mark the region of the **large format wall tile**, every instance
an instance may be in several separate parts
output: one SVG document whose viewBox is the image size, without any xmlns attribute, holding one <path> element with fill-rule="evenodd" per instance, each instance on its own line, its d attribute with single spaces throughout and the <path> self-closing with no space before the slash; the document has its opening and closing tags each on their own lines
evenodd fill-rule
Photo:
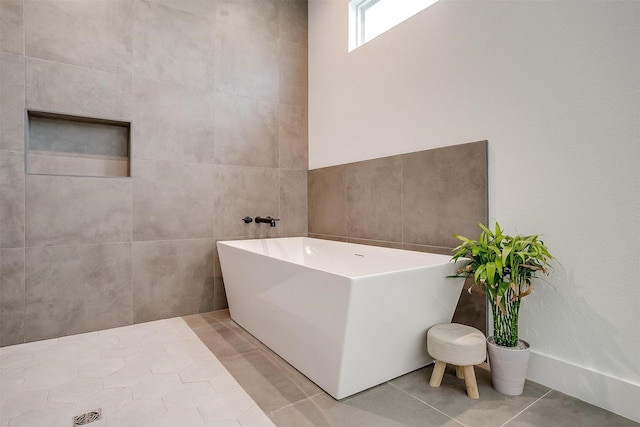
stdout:
<svg viewBox="0 0 640 427">
<path fill-rule="evenodd" d="M 132 4 L 131 0 L 95 0 L 89 1 L 49 0 L 25 0 L 25 34 L 26 54 L 31 57 L 49 60 L 112 72 L 130 73 L 132 39 L 131 34 Z"/>
<path fill-rule="evenodd" d="M 133 69 L 136 76 L 156 80 L 173 82 L 203 88 L 212 88 L 214 67 L 214 27 L 211 21 L 183 11 L 167 7 L 159 3 L 141 0 L 135 3 L 134 28 Z"/>
<path fill-rule="evenodd" d="M 173 83 L 166 83 L 134 78 L 134 87 L 133 154 L 134 158 L 166 160 L 183 160 L 191 162 L 214 163 L 214 94 L 212 90 L 205 90 Z"/>
<path fill-rule="evenodd" d="M 307 0 L 0 0 L 0 147 L 2 183 L 0 193 L 0 246 L 27 252 L 27 270 L 33 278 L 23 311 L 30 313 L 31 331 L 16 328 L 16 341 L 31 340 L 79 332 L 83 323 L 102 328 L 119 323 L 95 308 L 93 323 L 61 311 L 64 304 L 77 305 L 82 290 L 120 276 L 93 270 L 114 255 L 98 256 L 94 247 L 136 243 L 137 249 L 171 241 L 206 241 L 218 238 L 270 237 L 308 234 L 307 183 Z M 25 175 L 23 157 L 25 146 L 25 109 L 132 122 L 131 155 L 132 179 Z M 128 287 L 128 323 L 175 308 L 161 295 L 133 316 L 132 289 Z M 227 306 L 222 276 L 214 267 L 213 293 L 198 310 L 223 309 Z M 174 266 L 179 270 L 189 263 L 199 272 L 202 265 L 194 260 L 205 251 L 173 242 L 175 250 L 187 257 Z M 197 287 L 202 274 L 191 277 L 185 272 L 171 276 L 169 292 Z M 275 229 L 265 224 L 244 224 L 240 218 L 271 215 L 283 219 Z M 157 262 L 166 252 L 150 252 L 157 254 L 121 260 Z M 145 277 L 148 293 L 156 276 L 137 270 L 136 278 Z M 64 284 L 62 295 L 49 294 L 50 283 Z M 117 300 L 123 293 L 106 289 L 104 298 Z M 185 299 L 183 306 L 195 307 L 195 301 Z M 13 330 L 13 320 L 2 319 Z"/>
<path fill-rule="evenodd" d="M 190 13 L 199 17 L 207 19 L 212 22 L 216 22 L 216 6 L 217 0 L 187 0 L 189 1 L 181 0 L 147 0 L 151 3 L 157 3 L 167 7 Z"/>
<path fill-rule="evenodd" d="M 478 221 L 486 222 L 488 213 L 487 188 L 487 141 L 471 143 L 384 158 L 313 170 L 308 172 L 309 222 L 309 234 L 345 237 L 349 239 L 364 239 L 396 242 L 416 250 L 447 251 L 459 243 L 452 237 L 453 233 L 475 235 Z M 348 217 L 348 228 L 345 222 L 344 217 Z M 346 169 L 346 185 L 343 175 Z"/>
<path fill-rule="evenodd" d="M 351 237 L 396 242 L 402 242 L 402 159 L 399 155 L 349 164 L 346 168 L 347 179 L 347 236 Z"/>
<path fill-rule="evenodd" d="M 279 28 L 278 17 L 278 0 L 217 0 L 217 23 L 231 25 L 247 31 L 268 35 L 272 37 L 278 37 Z"/>
<path fill-rule="evenodd" d="M 20 54 L 24 54 L 24 41 L 23 18 L 23 0 L 0 0 L 0 50 L 13 53 Z"/>
<path fill-rule="evenodd" d="M 280 72 L 279 99 L 280 103 L 285 104 L 293 105 L 306 108 L 308 103 L 308 72 L 307 47 L 302 45 L 280 40 Z"/>
<path fill-rule="evenodd" d="M 55 246 L 26 248 L 26 273 L 25 278 L 26 300 L 26 341 L 33 341 L 132 324 L 131 255 L 131 243 L 120 244 Z"/>
<path fill-rule="evenodd" d="M 215 180 L 217 187 L 215 202 L 215 229 L 217 237 L 231 237 L 235 236 L 254 237 L 273 235 L 279 228 L 271 230 L 268 224 L 246 224 L 241 220 L 246 216 L 271 216 L 275 218 L 279 215 L 279 169 L 227 166 L 217 166 Z"/>
<path fill-rule="evenodd" d="M 24 247 L 25 237 L 25 195 L 24 152 L 0 151 L 0 247 L 5 248 L 9 248 Z"/>
<path fill-rule="evenodd" d="M 0 52 L 0 101 L 0 149 L 20 151 L 24 150 L 24 124 L 25 92 L 25 68 L 23 56 Z M 0 0 L 0 3 L 4 3 L 4 0 Z"/>
<path fill-rule="evenodd" d="M 25 298 L 24 275 L 24 248 L 15 248 L 13 249 L 0 249 L 0 346 L 4 346 L 22 343 L 24 342 Z"/>
<path fill-rule="evenodd" d="M 216 32 L 216 46 L 215 85 L 216 90 L 231 94 L 238 95 L 271 102 L 278 102 L 279 73 L 278 40 L 258 32 L 228 25 L 219 25 Z"/>
<path fill-rule="evenodd" d="M 214 309 L 214 239 L 203 239 L 201 240 L 189 240 L 142 242 L 133 242 L 133 287 L 134 323 L 210 311 Z"/>
<path fill-rule="evenodd" d="M 278 144 L 277 105 L 248 98 L 220 93 L 216 93 L 215 124 L 215 143 L 214 148 L 216 164 L 243 166 L 253 166 L 278 168 Z"/>
<path fill-rule="evenodd" d="M 280 210 L 281 220 L 278 226 L 282 235 L 293 235 L 306 234 L 308 227 L 307 192 L 307 170 L 287 170 L 281 169 L 280 174 Z"/>
<path fill-rule="evenodd" d="M 318 169 L 309 171 L 308 176 L 308 219 L 309 233 L 322 234 L 347 237 L 347 223 L 346 218 L 347 214 L 346 199 L 346 166 L 342 165 Z"/>
<path fill-rule="evenodd" d="M 279 127 L 279 155 L 280 167 L 287 169 L 308 170 L 308 119 L 306 108 L 297 107 L 286 105 L 280 105 L 278 113 Z"/>
<path fill-rule="evenodd" d="M 40 110 L 84 116 L 127 121 L 131 121 L 132 85 L 132 79 L 130 75 L 117 74 L 35 59 L 27 58 L 26 67 L 26 104 L 29 109 Z"/>
<path fill-rule="evenodd" d="M 26 246 L 33 246 L 90 243 L 123 242 L 131 242 L 131 180 L 124 178 L 99 178 L 33 175 L 28 175 L 26 185 Z"/>
<path fill-rule="evenodd" d="M 307 21 L 308 9 L 308 2 L 304 0 L 279 1 L 279 20 L 280 30 L 279 34 L 281 39 L 298 44 L 307 45 L 308 35 L 308 25 Z"/>
<path fill-rule="evenodd" d="M 135 164 L 133 180 L 133 241 L 198 238 L 213 238 L 213 218 L 214 214 L 213 197 L 217 184 L 214 180 L 213 165 L 191 164 L 176 162 L 148 160 L 138 160 Z"/>
<path fill-rule="evenodd" d="M 454 233 L 469 236 L 477 235 L 477 222 L 486 222 L 488 213 L 487 204 L 487 141 L 482 141 L 403 155 L 404 193 L 404 243 L 449 247 L 455 247 L 459 242 L 453 237 Z"/>
</svg>

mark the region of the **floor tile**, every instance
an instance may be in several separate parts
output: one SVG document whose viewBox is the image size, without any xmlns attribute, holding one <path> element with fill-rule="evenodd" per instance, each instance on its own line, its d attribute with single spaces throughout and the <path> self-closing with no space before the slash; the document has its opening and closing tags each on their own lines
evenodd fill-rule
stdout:
<svg viewBox="0 0 640 427">
<path fill-rule="evenodd" d="M 499 426 L 506 422 L 547 393 L 550 389 L 535 383 L 527 381 L 523 394 L 519 396 L 509 396 L 499 393 L 491 387 L 490 373 L 486 370 L 476 366 L 475 370 L 480 399 L 476 400 L 470 399 L 466 394 L 464 380 L 458 379 L 453 368 L 448 365 L 440 388 L 433 388 L 428 385 L 433 365 L 424 368 L 390 381 L 391 384 L 427 404 L 438 409 L 450 417 L 470 427 L 488 427 Z"/>
<path fill-rule="evenodd" d="M 195 363 L 178 371 L 178 373 L 183 383 L 207 381 L 212 381 L 221 374 L 226 371 L 222 364 L 206 364 L 195 361 Z"/>
<path fill-rule="evenodd" d="M 418 426 L 423 425 L 484 427 L 510 425 L 532 426 L 545 425 L 556 425 L 555 419 L 562 416 L 563 411 L 568 411 L 568 425 L 581 425 L 581 418 L 572 419 L 570 410 L 561 399 L 556 405 L 561 407 L 552 419 L 544 419 L 545 411 L 535 412 L 538 405 L 547 405 L 556 394 L 546 387 L 527 380 L 522 396 L 506 396 L 493 389 L 487 364 L 475 368 L 480 395 L 480 400 L 469 399 L 466 392 L 464 381 L 457 378 L 452 367 L 447 368 L 441 387 L 432 389 L 428 384 L 433 366 L 429 366 L 339 401 L 335 400 L 231 319 L 228 310 L 192 316 L 185 320 L 199 336 L 219 334 L 219 330 L 224 330 L 228 340 L 219 340 L 227 343 L 236 341 L 235 349 L 242 348 L 233 357 L 229 346 L 223 346 L 225 356 L 220 360 L 278 427 L 331 426 Z M 597 416 L 595 420 L 603 425 L 613 420 L 611 425 L 626 427 L 630 421 L 599 408 L 592 407 Z M 285 390 L 293 385 L 307 397 L 282 406 L 288 399 Z M 214 353 L 221 347 L 210 346 Z M 577 401 L 581 405 L 590 405 Z"/>
<path fill-rule="evenodd" d="M 24 376 L 25 381 L 23 385 L 23 390 L 48 390 L 52 389 L 77 378 L 77 368 L 65 367 L 60 367 L 52 365 L 48 365 L 31 370 Z"/>
<path fill-rule="evenodd" d="M 190 356 L 186 355 L 176 354 L 166 355 L 151 362 L 150 367 L 153 374 L 158 374 L 178 372 L 183 369 L 189 367 L 193 364 L 193 360 Z"/>
<path fill-rule="evenodd" d="M 165 394 L 162 399 L 167 409 L 172 410 L 179 409 L 192 408 L 198 405 L 216 393 L 216 391 L 210 383 L 206 382 L 201 382 L 197 383 L 183 384 L 169 393 Z"/>
<path fill-rule="evenodd" d="M 75 415 L 85 413 L 98 408 L 102 409 L 103 417 L 109 414 L 113 414 L 121 408 L 133 402 L 131 390 L 127 388 L 112 388 L 101 390 L 98 392 L 82 397 L 76 402 L 76 408 Z"/>
<path fill-rule="evenodd" d="M 407 426 L 459 426 L 460 424 L 454 421 L 439 411 L 410 396 L 401 390 L 389 384 L 382 384 L 378 386 L 342 400 L 339 405 L 331 405 L 335 408 L 341 407 L 340 412 L 345 411 L 344 407 L 356 408 L 370 415 L 376 415 L 379 419 Z"/>
<path fill-rule="evenodd" d="M 224 372 L 222 372 L 213 379 L 209 381 L 213 386 L 216 391 L 220 393 L 240 391 L 245 391 L 242 387 L 234 377 L 225 369 Z"/>
<path fill-rule="evenodd" d="M 0 384 L 0 395 L 4 394 L 7 396 L 13 396 L 21 390 L 25 379 L 17 378 L 18 379 L 10 378 L 4 378 L 0 376 L 1 379 Z"/>
<path fill-rule="evenodd" d="M 322 395 L 312 399 L 323 412 L 334 426 L 357 426 L 380 427 L 413 426 L 427 426 L 460 427 L 460 424 L 448 418 L 435 410 L 424 405 L 420 405 L 417 401 L 410 399 L 403 399 L 398 395 L 394 397 L 388 402 L 384 402 L 383 395 L 392 396 L 386 392 L 376 393 L 373 399 L 368 402 L 368 398 L 356 396 L 351 403 L 339 402 L 326 395 Z M 371 405 L 375 400 L 381 406 L 375 407 Z M 392 408 L 395 404 L 400 404 L 399 408 Z M 409 411 L 403 414 L 403 410 Z"/>
<path fill-rule="evenodd" d="M 309 397 L 312 397 L 325 392 L 318 386 L 299 371 L 289 364 L 278 355 L 267 349 L 266 351 L 260 351 L 266 356 L 283 369 L 283 374 L 287 376 L 293 383 Z"/>
<path fill-rule="evenodd" d="M 270 413 L 269 416 L 275 425 L 279 427 L 306 427 L 329 426 L 334 426 L 327 415 L 315 404 L 311 398 L 306 399 L 284 407 Z"/>
<path fill-rule="evenodd" d="M 204 420 L 197 409 L 193 408 L 186 408 L 182 409 L 169 410 L 151 421 L 148 425 L 150 427 L 165 427 L 188 426 L 192 427 L 204 425 Z"/>
<path fill-rule="evenodd" d="M 221 359 L 224 366 L 238 382 L 256 401 L 262 410 L 267 413 L 304 399 L 308 397 L 295 383 L 288 378 L 282 367 L 276 364 L 261 352 L 257 350 L 253 350 L 231 358 Z"/>
<path fill-rule="evenodd" d="M 633 421 L 607 411 L 554 390 L 547 395 L 533 406 L 508 423 L 506 427 L 520 427 L 553 425 L 555 427 L 572 427 L 576 426 L 585 427 L 599 427 L 603 426 L 612 427 L 637 427 L 639 424 Z"/>
<path fill-rule="evenodd" d="M 195 332 L 206 346 L 214 353 L 219 360 L 253 350 L 254 346 L 249 342 L 235 333 L 226 326 L 220 323 L 212 323 L 206 330 L 196 329 Z"/>
<path fill-rule="evenodd" d="M 78 369 L 78 376 L 82 378 L 103 378 L 125 367 L 124 359 L 120 358 L 96 358 L 98 359 L 82 365 Z"/>
<path fill-rule="evenodd" d="M 150 377 L 152 374 L 149 366 L 141 365 L 132 365 L 124 368 L 105 377 L 104 380 L 104 388 L 131 388 L 143 382 L 145 378 Z"/>
<path fill-rule="evenodd" d="M 235 392 L 217 393 L 207 399 L 197 407 L 207 424 L 215 422 L 229 420 L 235 420 L 243 415 L 254 403 L 247 393 L 243 391 L 233 391 Z"/>
<path fill-rule="evenodd" d="M 273 427 L 274 425 L 270 418 L 254 403 L 250 408 L 241 415 L 237 420 L 242 427 Z"/>
<path fill-rule="evenodd" d="M 10 395 L 3 393 L 0 397 L 2 400 L 0 403 L 0 418 L 4 421 L 20 415 L 38 407 L 46 406 L 48 392 L 45 390 L 19 390 Z"/>
<path fill-rule="evenodd" d="M 12 427 L 41 427 L 64 426 L 70 426 L 72 423 L 72 415 L 70 415 L 74 409 L 73 404 L 46 404 L 48 405 L 33 409 L 11 418 L 9 425 Z"/>
<path fill-rule="evenodd" d="M 488 369 L 475 368 L 481 399 L 473 400 L 467 397 L 463 381 L 456 378 L 454 370 L 449 367 L 440 388 L 431 388 L 428 383 L 432 367 L 426 367 L 344 399 L 337 401 L 230 319 L 228 309 L 219 312 L 168 319 L 39 342 L 0 348 L 0 427 L 29 426 L 68 426 L 74 415 L 102 408 L 103 419 L 90 425 L 94 427 L 116 426 L 245 427 L 334 427 L 465 426 L 469 427 L 596 426 L 631 427 L 639 424 L 535 383 L 527 382 L 522 396 L 505 396 L 492 389 Z"/>
<path fill-rule="evenodd" d="M 68 403 L 72 404 L 88 396 L 90 396 L 103 390 L 103 380 L 98 378 L 77 378 L 53 389 L 48 392 L 48 402 L 53 403 Z"/>
<path fill-rule="evenodd" d="M 180 387 L 182 383 L 177 373 L 168 373 L 164 374 L 152 375 L 140 378 L 137 384 L 131 387 L 134 400 L 160 399 L 165 395 Z"/>
<path fill-rule="evenodd" d="M 139 366 L 147 368 L 149 371 L 151 368 L 150 364 L 157 360 L 166 356 L 167 354 L 162 346 L 153 345 L 151 346 L 139 347 L 133 352 L 129 355 L 124 357 L 125 361 L 127 367 Z"/>
<path fill-rule="evenodd" d="M 208 348 L 199 340 L 191 328 L 179 317 L 39 342 L 0 348 L 0 427 L 17 426 L 70 426 L 73 416 L 100 408 L 104 419 L 91 423 L 91 427 L 164 426 L 196 427 L 204 425 L 209 426 L 259 427 L 274 425 Z M 241 338 L 219 322 L 228 338 L 221 341 L 227 343 L 242 342 Z M 211 402 L 200 410 L 196 407 L 207 400 Z"/>
<path fill-rule="evenodd" d="M 192 315 L 187 315 L 182 317 L 186 324 L 193 330 L 199 327 L 208 327 L 210 323 L 202 314 L 194 314 Z"/>
<path fill-rule="evenodd" d="M 161 399 L 146 399 L 144 400 L 136 400 L 114 412 L 106 417 L 107 421 L 107 425 L 112 425 L 120 427 L 138 427 L 148 425 L 155 420 L 164 415 L 166 409 Z"/>
</svg>

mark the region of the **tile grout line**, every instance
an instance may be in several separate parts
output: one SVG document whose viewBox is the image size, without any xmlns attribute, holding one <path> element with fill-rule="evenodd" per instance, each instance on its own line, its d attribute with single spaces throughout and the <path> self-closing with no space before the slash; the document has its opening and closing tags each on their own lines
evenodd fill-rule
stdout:
<svg viewBox="0 0 640 427">
<path fill-rule="evenodd" d="M 544 398 L 550 393 L 555 390 L 551 389 L 545 393 L 529 405 L 512 417 L 500 426 L 500 427 L 504 427 L 505 426 L 520 415 L 525 412 L 534 405 Z"/>
<path fill-rule="evenodd" d="M 293 402 L 272 411 L 266 414 L 271 420 L 271 415 L 276 413 L 282 410 L 293 406 L 298 404 L 302 402 L 309 401 L 315 407 L 324 415 L 324 411 L 315 403 L 314 398 L 323 395 L 323 392 L 319 392 L 311 396 L 308 396 L 305 398 L 296 402 Z M 330 422 L 332 427 L 335 427 L 335 424 L 330 420 L 326 420 Z M 277 426 L 273 420 L 271 421 Z"/>
<path fill-rule="evenodd" d="M 418 401 L 424 404 L 440 413 L 444 415 L 448 418 L 462 425 L 463 426 L 468 427 L 467 425 L 452 417 L 447 414 L 434 406 L 433 406 L 419 398 L 411 394 L 399 387 L 395 385 L 390 382 L 385 383 L 388 384 L 405 394 Z"/>
<path fill-rule="evenodd" d="M 27 182 L 27 174 L 28 170 L 27 163 L 28 153 L 26 143 L 28 135 L 28 131 L 26 118 L 26 114 L 23 110 L 23 124 L 22 128 L 23 132 L 23 164 L 25 177 L 23 187 L 23 196 L 22 205 L 24 209 L 23 216 L 23 227 L 22 238 L 23 242 L 22 255 L 22 289 L 24 293 L 23 304 L 24 302 L 23 311 L 22 324 L 23 328 L 22 335 L 22 343 L 27 343 L 27 302 L 26 269 L 27 261 L 26 254 L 27 244 L 26 240 L 27 222 L 27 209 L 26 204 Z M 27 68 L 26 35 L 25 14 L 24 0 L 22 3 L 22 52 L 23 78 L 23 109 L 27 111 Z"/>
<path fill-rule="evenodd" d="M 136 316 L 136 305 L 134 273 L 135 266 L 134 265 L 134 244 L 135 240 L 134 235 L 134 190 L 135 150 L 134 145 L 136 145 L 134 134 L 135 127 L 134 123 L 135 111 L 135 100 L 136 88 L 134 74 L 134 63 L 135 37 L 131 36 L 131 50 L 129 75 L 131 80 L 131 92 L 129 102 L 129 144 L 128 148 L 129 154 L 129 162 L 128 166 L 129 178 L 129 186 L 130 228 L 130 268 L 129 275 L 131 294 L 131 325 L 135 324 Z M 132 6 L 131 23 L 132 32 L 135 26 L 135 5 Z"/>
<path fill-rule="evenodd" d="M 291 407 L 297 404 L 313 398 L 317 396 L 321 393 L 319 393 L 313 396 L 308 396 L 298 401 L 289 403 L 286 405 L 280 407 L 269 412 L 267 415 L 268 416 L 275 413 L 287 408 Z"/>
<path fill-rule="evenodd" d="M 323 411 L 321 407 L 315 402 L 314 398 L 321 396 L 324 394 L 329 394 L 324 391 L 320 391 L 314 395 L 309 397 L 309 400 L 320 412 L 331 424 L 331 426 L 335 427 L 339 427 L 336 424 L 327 417 L 325 417 L 325 411 Z"/>
<path fill-rule="evenodd" d="M 400 203 L 401 213 L 401 241 L 402 249 L 406 249 L 405 245 L 404 226 L 405 219 L 404 216 L 405 199 L 404 194 L 404 185 L 405 177 L 404 170 L 405 156 L 401 155 L 400 160 L 400 181 L 401 189 L 400 193 L 401 199 Z"/>
<path fill-rule="evenodd" d="M 325 412 L 320 407 L 314 400 L 315 397 L 320 396 L 324 393 L 327 394 L 326 392 L 322 391 L 311 397 L 310 398 L 311 403 L 323 414 L 324 417 Z M 327 418 L 329 417 L 325 417 L 331 424 L 331 426 L 339 427 L 330 419 Z"/>
</svg>

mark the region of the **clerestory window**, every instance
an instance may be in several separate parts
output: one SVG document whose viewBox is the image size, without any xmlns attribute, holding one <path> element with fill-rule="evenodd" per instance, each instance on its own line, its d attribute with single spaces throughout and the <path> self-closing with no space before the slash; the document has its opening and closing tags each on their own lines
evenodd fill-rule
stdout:
<svg viewBox="0 0 640 427">
<path fill-rule="evenodd" d="M 353 50 L 402 22 L 433 4 L 439 0 L 350 0 L 350 30 L 349 51 Z"/>
</svg>

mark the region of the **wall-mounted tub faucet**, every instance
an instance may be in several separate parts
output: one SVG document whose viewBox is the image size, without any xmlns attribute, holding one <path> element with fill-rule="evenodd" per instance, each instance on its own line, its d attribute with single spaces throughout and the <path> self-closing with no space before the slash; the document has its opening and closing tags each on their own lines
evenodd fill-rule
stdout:
<svg viewBox="0 0 640 427">
<path fill-rule="evenodd" d="M 276 221 L 279 221 L 280 219 L 270 217 L 272 216 L 264 217 L 256 216 L 255 218 L 255 222 L 258 223 L 266 223 L 270 224 L 271 227 L 276 227 Z"/>
</svg>

